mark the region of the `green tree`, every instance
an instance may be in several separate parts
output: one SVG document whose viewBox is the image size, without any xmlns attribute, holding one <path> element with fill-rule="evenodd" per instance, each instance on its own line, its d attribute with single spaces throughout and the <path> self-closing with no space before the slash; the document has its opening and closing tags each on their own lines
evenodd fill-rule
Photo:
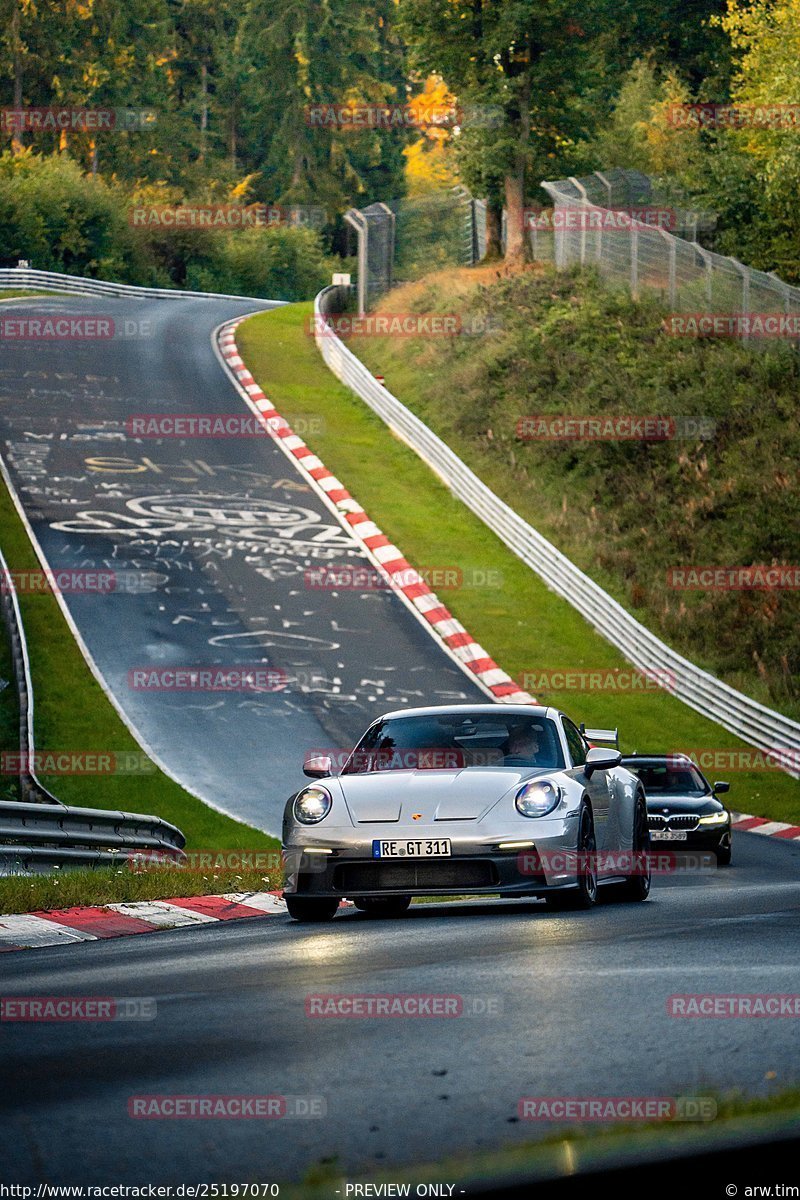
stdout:
<svg viewBox="0 0 800 1200">
<path fill-rule="evenodd" d="M 393 0 L 374 0 L 357 6 L 345 0 L 250 0 L 240 41 L 247 54 L 247 78 L 242 92 L 241 141 L 247 167 L 263 172 L 262 198 L 283 203 L 320 204 L 329 211 L 398 195 L 403 189 L 403 149 L 407 139 L 402 133 L 378 129 L 353 131 L 311 124 L 310 110 L 321 105 L 404 103 L 406 95 L 402 45 L 393 27 Z"/>
<path fill-rule="evenodd" d="M 579 9 L 566 0 L 508 0 L 500 5 L 489 0 L 400 0 L 401 21 L 409 41 L 413 42 L 412 61 L 421 71 L 440 73 L 465 109 L 461 156 L 466 182 L 483 186 L 496 207 L 502 191 L 507 217 L 507 258 L 513 262 L 526 257 L 527 241 L 524 225 L 526 180 L 551 176 L 560 164 L 568 159 L 592 123 L 591 107 L 603 70 L 595 42 L 601 9 L 595 0 Z M 491 109 L 503 113 L 500 128 L 491 128 Z"/>
</svg>

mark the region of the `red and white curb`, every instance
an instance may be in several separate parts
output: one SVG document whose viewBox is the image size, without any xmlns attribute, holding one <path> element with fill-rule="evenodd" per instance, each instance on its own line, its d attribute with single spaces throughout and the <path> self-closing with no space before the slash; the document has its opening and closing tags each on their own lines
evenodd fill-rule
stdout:
<svg viewBox="0 0 800 1200">
<path fill-rule="evenodd" d="M 520 688 L 513 680 L 470 635 L 408 562 L 399 550 L 369 517 L 352 495 L 294 431 L 265 395 L 245 365 L 236 345 L 235 330 L 245 317 L 224 325 L 219 334 L 218 344 L 221 355 L 247 399 L 248 405 L 271 435 L 294 459 L 301 472 L 339 517 L 392 588 L 423 617 L 429 631 L 492 698 L 505 703 L 536 703 L 532 696 Z"/>
<path fill-rule="evenodd" d="M 800 825 L 795 825 L 741 813 L 732 813 L 732 828 L 741 831 L 754 833 L 778 838 L 786 840 L 800 840 Z"/>
<path fill-rule="evenodd" d="M 110 904 L 99 906 L 85 906 L 15 915 L 0 915 L 0 952 L 114 938 L 172 928 L 245 918 L 261 918 L 287 914 L 286 903 L 277 892 L 253 892 Z"/>
</svg>

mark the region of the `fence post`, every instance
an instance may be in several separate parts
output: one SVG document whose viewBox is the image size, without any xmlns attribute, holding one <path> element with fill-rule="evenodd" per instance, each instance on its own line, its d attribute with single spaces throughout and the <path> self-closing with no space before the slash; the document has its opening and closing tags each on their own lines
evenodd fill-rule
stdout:
<svg viewBox="0 0 800 1200">
<path fill-rule="evenodd" d="M 393 272 L 395 256 L 396 234 L 396 216 L 392 209 L 387 204 L 380 202 L 379 207 L 385 211 L 388 215 L 391 232 L 388 248 L 386 268 L 386 274 L 388 289 L 393 288 Z"/>
<path fill-rule="evenodd" d="M 350 226 L 356 230 L 358 243 L 357 248 L 358 269 L 357 274 L 357 300 L 358 316 L 364 316 L 366 309 L 367 287 L 367 247 L 368 227 L 367 222 L 360 211 L 356 209 L 350 209 L 345 214 L 344 219 Z"/>
<path fill-rule="evenodd" d="M 711 253 L 705 249 L 698 243 L 693 243 L 693 248 L 703 259 L 705 266 L 705 280 L 706 300 L 710 310 L 713 301 L 713 259 Z"/>
<path fill-rule="evenodd" d="M 638 252 L 638 229 L 632 221 L 631 226 L 630 276 L 630 287 L 632 298 L 638 301 L 639 297 Z"/>
<path fill-rule="evenodd" d="M 612 185 L 605 175 L 599 171 L 595 171 L 593 174 L 600 180 L 607 190 L 607 207 L 610 209 L 612 200 L 612 191 L 613 193 Z"/>
<path fill-rule="evenodd" d="M 748 268 L 738 260 L 730 256 L 726 256 L 740 275 L 742 280 L 742 315 L 749 315 L 750 309 L 750 277 Z M 745 345 L 749 344 L 751 339 L 748 332 L 742 336 L 742 340 Z"/>
<path fill-rule="evenodd" d="M 677 247 L 675 238 L 666 233 L 665 235 L 669 240 L 669 302 L 674 311 L 676 304 L 676 296 L 677 292 L 676 281 L 676 265 Z"/>
<path fill-rule="evenodd" d="M 582 215 L 581 218 L 580 241 L 580 260 L 581 266 L 585 266 L 586 250 L 586 222 L 585 218 L 588 208 L 588 196 L 585 188 L 581 182 L 574 177 L 568 177 L 570 182 L 578 191 L 581 203 L 580 211 Z"/>
</svg>

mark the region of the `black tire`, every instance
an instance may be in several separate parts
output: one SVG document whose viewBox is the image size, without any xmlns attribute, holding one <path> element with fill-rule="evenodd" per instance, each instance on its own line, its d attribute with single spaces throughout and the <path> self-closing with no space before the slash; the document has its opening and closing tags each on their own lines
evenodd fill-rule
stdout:
<svg viewBox="0 0 800 1200">
<path fill-rule="evenodd" d="M 634 816 L 633 841 L 633 856 L 636 861 L 636 873 L 631 875 L 622 886 L 622 894 L 625 899 L 634 902 L 646 901 L 651 891 L 650 850 L 650 839 L 646 805 L 641 799 L 637 803 L 636 812 Z"/>
<path fill-rule="evenodd" d="M 731 865 L 732 849 L 730 835 L 728 835 L 728 839 L 726 844 L 720 843 L 716 850 L 717 866 L 720 867 Z"/>
<path fill-rule="evenodd" d="M 395 918 L 404 915 L 410 905 L 412 897 L 408 894 L 398 896 L 374 897 L 365 897 L 355 898 L 353 902 L 357 908 L 371 916 L 380 917 Z"/>
<path fill-rule="evenodd" d="M 596 854 L 596 841 L 591 810 L 584 805 L 580 813 L 577 846 L 579 857 L 579 870 L 578 887 L 555 890 L 545 898 L 548 908 L 554 911 L 577 910 L 594 908 L 598 901 L 598 886 L 596 862 L 592 866 L 593 858 Z"/>
<path fill-rule="evenodd" d="M 324 898 L 302 897 L 287 895 L 285 898 L 288 912 L 291 918 L 299 922 L 308 923 L 321 923 L 333 919 L 339 906 L 338 898 Z"/>
</svg>

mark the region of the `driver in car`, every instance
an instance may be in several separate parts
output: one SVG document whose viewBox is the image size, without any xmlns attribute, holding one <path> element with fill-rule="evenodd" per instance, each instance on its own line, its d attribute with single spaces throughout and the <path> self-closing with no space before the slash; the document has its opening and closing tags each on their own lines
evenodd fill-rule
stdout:
<svg viewBox="0 0 800 1200">
<path fill-rule="evenodd" d="M 540 749 L 540 744 L 536 731 L 529 722 L 515 726 L 510 730 L 504 762 L 508 766 L 532 766 L 536 764 L 536 759 Z"/>
</svg>

